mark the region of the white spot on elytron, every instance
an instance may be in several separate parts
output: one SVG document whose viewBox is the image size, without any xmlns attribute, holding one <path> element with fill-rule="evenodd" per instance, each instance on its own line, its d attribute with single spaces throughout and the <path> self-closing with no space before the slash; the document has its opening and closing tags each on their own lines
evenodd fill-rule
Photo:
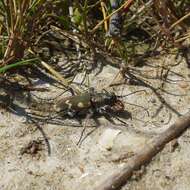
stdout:
<svg viewBox="0 0 190 190">
<path fill-rule="evenodd" d="M 70 103 L 70 100 L 65 101 L 65 104 L 67 104 L 69 109 L 71 109 L 72 105 L 72 103 Z"/>
<path fill-rule="evenodd" d="M 81 102 L 80 102 L 76 105 L 80 108 L 84 108 L 84 104 Z"/>
</svg>

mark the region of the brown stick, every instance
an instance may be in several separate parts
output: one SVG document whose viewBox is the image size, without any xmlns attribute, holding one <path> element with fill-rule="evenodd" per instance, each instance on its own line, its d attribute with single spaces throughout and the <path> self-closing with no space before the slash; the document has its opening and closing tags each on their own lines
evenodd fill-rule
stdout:
<svg viewBox="0 0 190 190">
<path fill-rule="evenodd" d="M 118 189 L 127 182 L 127 178 L 128 180 L 132 175 L 134 170 L 135 170 L 139 169 L 142 165 L 146 164 L 151 161 L 154 156 L 163 149 L 166 144 L 172 140 L 180 136 L 190 125 L 190 112 L 189 112 L 182 116 L 172 125 L 164 132 L 159 135 L 159 136 L 152 140 L 138 153 L 133 157 L 121 168 L 114 172 L 109 176 L 101 183 L 92 190 L 114 190 Z"/>
</svg>

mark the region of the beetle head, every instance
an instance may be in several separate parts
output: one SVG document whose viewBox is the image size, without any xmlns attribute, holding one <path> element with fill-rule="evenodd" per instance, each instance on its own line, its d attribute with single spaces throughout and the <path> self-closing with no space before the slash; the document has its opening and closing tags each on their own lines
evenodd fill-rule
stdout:
<svg viewBox="0 0 190 190">
<path fill-rule="evenodd" d="M 104 96 L 103 94 L 104 98 L 103 96 L 105 104 L 107 105 L 111 105 L 115 104 L 115 103 L 117 100 L 117 95 L 116 97 L 115 93 L 112 92 L 110 93 L 106 91 L 105 90 Z"/>
</svg>

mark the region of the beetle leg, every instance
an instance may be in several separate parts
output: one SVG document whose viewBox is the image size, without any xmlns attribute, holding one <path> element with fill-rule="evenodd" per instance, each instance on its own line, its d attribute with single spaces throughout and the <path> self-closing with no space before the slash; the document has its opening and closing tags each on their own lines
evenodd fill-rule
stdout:
<svg viewBox="0 0 190 190">
<path fill-rule="evenodd" d="M 85 118 L 82 132 L 81 133 L 80 137 L 77 143 L 77 145 L 79 145 L 80 146 L 84 140 L 86 138 L 84 137 L 83 139 L 83 136 L 85 132 L 87 125 L 87 121 L 92 117 L 94 113 L 93 109 L 89 109 L 89 110 Z"/>
</svg>

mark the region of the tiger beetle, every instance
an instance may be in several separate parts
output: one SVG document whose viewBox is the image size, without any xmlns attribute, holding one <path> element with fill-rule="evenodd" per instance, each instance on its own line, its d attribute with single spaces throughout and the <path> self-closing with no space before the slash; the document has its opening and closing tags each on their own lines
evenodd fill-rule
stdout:
<svg viewBox="0 0 190 190">
<path fill-rule="evenodd" d="M 82 93 L 79 95 L 68 97 L 63 100 L 63 99 L 54 106 L 55 111 L 60 114 L 66 116 L 66 115 L 71 117 L 80 116 L 85 116 L 86 121 L 95 114 L 100 114 L 104 115 L 107 119 L 112 121 L 110 117 L 106 117 L 109 116 L 113 116 L 113 113 L 119 113 L 123 111 L 124 111 L 124 105 L 118 98 L 115 94 L 116 93 L 111 93 L 104 90 L 101 92 L 97 92 L 93 89 L 95 88 L 90 88 L 89 91 Z M 81 135 L 77 144 L 78 146 L 84 139 L 82 140 L 83 135 L 86 128 L 85 124 L 81 134 Z"/>
<path fill-rule="evenodd" d="M 64 99 L 55 104 L 54 108 L 56 112 L 65 115 L 72 117 L 79 116 L 83 116 L 88 114 L 93 115 L 94 113 L 98 113 L 103 114 L 109 111 L 110 112 L 117 112 L 122 111 L 124 110 L 124 106 L 123 104 L 114 93 L 106 92 L 108 91 L 104 90 L 101 92 L 97 92 L 93 89 L 95 88 L 91 88 L 86 92 L 82 93 L 78 95 L 71 96 Z"/>
<path fill-rule="evenodd" d="M 117 96 L 115 93 L 104 90 L 101 92 L 97 92 L 93 89 L 95 88 L 90 88 L 89 90 L 85 92 L 78 95 L 76 95 L 70 96 L 60 100 L 53 104 L 53 110 L 55 114 L 53 117 L 49 117 L 49 115 L 47 120 L 56 119 L 58 115 L 62 117 L 63 116 L 67 116 L 73 118 L 78 116 L 79 117 L 83 117 L 83 115 L 87 121 L 90 117 L 91 117 L 96 114 L 100 114 L 110 121 L 113 122 L 112 117 L 116 119 L 122 123 L 126 125 L 125 121 L 121 120 L 116 116 L 122 116 L 122 115 L 126 118 L 131 118 L 131 114 L 127 111 L 124 110 L 124 106 L 123 102 L 118 99 L 139 92 L 143 91 L 145 90 L 141 90 L 122 96 Z M 86 127 L 86 125 L 84 125 L 84 127 L 77 145 L 81 142 L 82 137 Z M 81 118 L 77 118 L 81 121 Z"/>
<path fill-rule="evenodd" d="M 95 120 L 97 115 L 98 116 L 103 116 L 110 121 L 113 122 L 112 118 L 116 119 L 124 124 L 126 124 L 125 122 L 118 118 L 122 117 L 126 119 L 127 118 L 131 118 L 131 114 L 127 111 L 125 110 L 124 103 L 119 99 L 139 92 L 146 91 L 144 90 L 140 90 L 130 93 L 126 95 L 119 96 L 112 92 L 109 92 L 105 90 L 105 89 L 100 92 L 95 91 L 94 88 L 89 88 L 88 91 L 81 93 L 77 95 L 69 96 L 65 98 L 56 101 L 50 102 L 46 106 L 45 111 L 51 112 L 53 113 L 52 115 L 44 116 L 46 121 L 48 121 L 62 117 L 67 117 L 79 119 L 85 118 L 87 119 L 93 116 Z M 146 109 L 138 105 L 133 104 L 129 104 L 132 105 L 143 108 L 146 112 L 147 111 Z M 34 113 L 33 112 L 33 116 L 41 117 L 42 116 Z M 39 105 L 41 106 L 42 110 L 43 112 L 43 105 Z"/>
</svg>

